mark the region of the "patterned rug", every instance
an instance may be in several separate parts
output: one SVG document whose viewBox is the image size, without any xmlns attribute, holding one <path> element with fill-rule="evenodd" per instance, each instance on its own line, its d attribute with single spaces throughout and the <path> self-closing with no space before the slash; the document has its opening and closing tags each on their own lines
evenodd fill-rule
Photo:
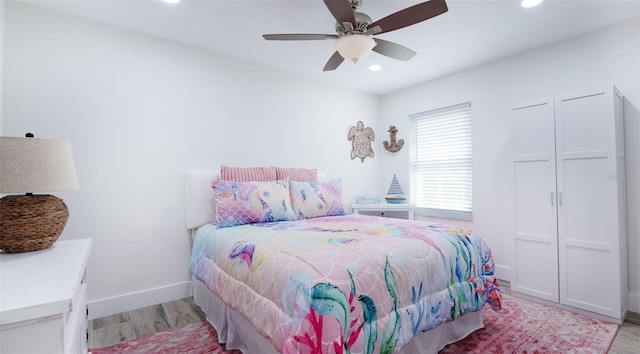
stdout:
<svg viewBox="0 0 640 354">
<path fill-rule="evenodd" d="M 503 308 L 498 312 L 493 311 L 487 305 L 483 310 L 483 321 L 486 327 L 473 333 L 463 340 L 445 347 L 440 353 L 587 353 L 607 353 L 619 329 L 619 325 L 575 314 L 570 312 L 507 295 L 503 295 Z"/>
<path fill-rule="evenodd" d="M 185 326 L 138 338 L 130 341 L 99 349 L 88 349 L 91 354 L 133 353 L 138 354 L 171 354 L 175 353 L 188 354 L 210 353 L 215 354 L 241 354 L 241 352 L 235 350 L 229 351 L 225 349 L 224 345 L 219 344 L 217 334 L 211 325 L 205 320 L 200 322 L 189 324 Z"/>
<path fill-rule="evenodd" d="M 614 339 L 619 327 L 618 325 L 582 316 L 566 311 L 520 299 L 507 295 L 503 295 L 503 309 L 496 313 L 487 306 L 483 310 L 485 328 L 479 330 L 462 340 L 446 347 L 439 353 L 606 353 Z M 236 354 L 240 351 L 227 351 L 224 346 L 217 342 L 217 333 L 206 321 L 202 321 L 101 349 L 90 349 L 91 354 L 129 353 L 193 353 Z"/>
</svg>

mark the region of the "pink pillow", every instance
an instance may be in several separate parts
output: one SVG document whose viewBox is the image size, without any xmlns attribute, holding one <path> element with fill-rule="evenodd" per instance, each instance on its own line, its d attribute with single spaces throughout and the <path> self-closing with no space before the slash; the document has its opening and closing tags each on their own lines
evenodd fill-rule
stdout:
<svg viewBox="0 0 640 354">
<path fill-rule="evenodd" d="M 307 182 L 317 182 L 317 169 L 297 168 L 287 168 L 275 167 L 276 171 L 276 179 L 282 179 L 289 178 L 290 181 Z"/>
<path fill-rule="evenodd" d="M 276 169 L 273 167 L 237 167 L 221 166 L 221 180 L 242 182 L 259 181 L 272 181 L 276 180 Z"/>
</svg>

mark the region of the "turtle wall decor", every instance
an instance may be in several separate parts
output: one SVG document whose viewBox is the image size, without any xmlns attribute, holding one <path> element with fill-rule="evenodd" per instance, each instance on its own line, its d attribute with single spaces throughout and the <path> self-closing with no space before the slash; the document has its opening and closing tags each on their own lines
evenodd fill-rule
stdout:
<svg viewBox="0 0 640 354">
<path fill-rule="evenodd" d="M 360 158 L 363 163 L 366 157 L 374 157 L 374 152 L 371 146 L 371 142 L 375 139 L 375 135 L 373 130 L 370 126 L 365 128 L 362 121 L 358 121 L 356 125 L 351 127 L 348 134 L 348 140 L 353 142 L 352 143 L 351 159 Z"/>
<path fill-rule="evenodd" d="M 404 143 L 404 139 L 396 140 L 396 133 L 398 132 L 397 128 L 393 125 L 391 125 L 388 131 L 390 134 L 390 141 L 383 141 L 383 146 L 384 144 L 385 149 L 393 153 L 399 151 L 402 147 Z"/>
</svg>

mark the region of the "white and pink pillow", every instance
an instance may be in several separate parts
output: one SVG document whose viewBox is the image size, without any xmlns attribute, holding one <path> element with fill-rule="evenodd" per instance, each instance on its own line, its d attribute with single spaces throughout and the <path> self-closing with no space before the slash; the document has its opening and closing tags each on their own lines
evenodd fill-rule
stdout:
<svg viewBox="0 0 640 354">
<path fill-rule="evenodd" d="M 298 219 L 306 219 L 327 216 L 346 215 L 345 206 L 343 201 L 342 184 L 340 179 L 324 182 L 304 182 L 290 181 L 290 189 L 291 203 L 294 215 Z"/>
<path fill-rule="evenodd" d="M 221 228 L 252 223 L 259 223 L 275 221 L 284 221 L 297 220 L 292 211 L 289 189 L 289 180 L 284 180 L 242 182 L 222 180 L 212 182 L 216 207 L 216 217 L 217 227 Z"/>
</svg>

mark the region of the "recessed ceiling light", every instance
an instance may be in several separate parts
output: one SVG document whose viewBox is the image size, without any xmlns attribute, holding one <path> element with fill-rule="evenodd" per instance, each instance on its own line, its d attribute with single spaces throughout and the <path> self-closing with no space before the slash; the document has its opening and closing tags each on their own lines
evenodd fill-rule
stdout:
<svg viewBox="0 0 640 354">
<path fill-rule="evenodd" d="M 521 5 L 523 7 L 527 8 L 536 6 L 540 4 L 543 0 L 522 0 Z"/>
<path fill-rule="evenodd" d="M 371 71 L 377 71 L 381 70 L 381 65 L 375 64 L 371 65 L 369 67 L 370 72 Z"/>
<path fill-rule="evenodd" d="M 180 2 L 182 0 L 161 0 L 167 3 L 175 4 Z"/>
</svg>

